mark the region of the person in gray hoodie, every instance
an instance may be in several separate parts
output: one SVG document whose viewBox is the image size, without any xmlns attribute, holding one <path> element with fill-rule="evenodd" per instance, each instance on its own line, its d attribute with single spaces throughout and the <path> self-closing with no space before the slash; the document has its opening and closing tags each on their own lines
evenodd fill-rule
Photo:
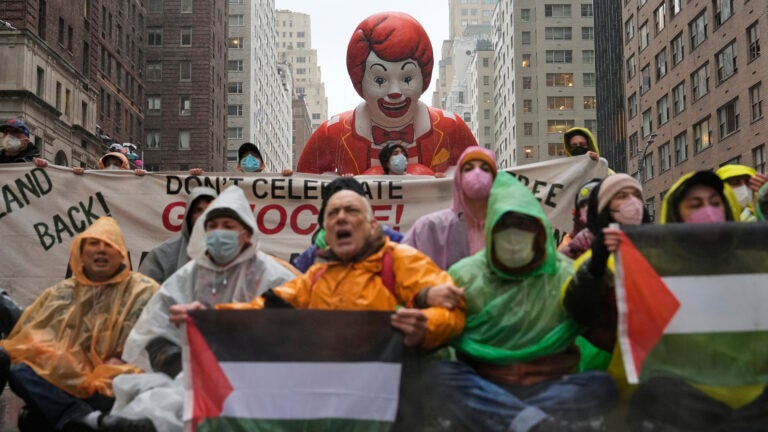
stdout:
<svg viewBox="0 0 768 432">
<path fill-rule="evenodd" d="M 186 250 L 192 230 L 197 219 L 217 196 L 217 192 L 213 188 L 200 186 L 193 189 L 188 197 L 180 234 L 164 242 L 148 253 L 141 263 L 138 270 L 141 273 L 152 278 L 161 284 L 190 260 Z"/>
</svg>

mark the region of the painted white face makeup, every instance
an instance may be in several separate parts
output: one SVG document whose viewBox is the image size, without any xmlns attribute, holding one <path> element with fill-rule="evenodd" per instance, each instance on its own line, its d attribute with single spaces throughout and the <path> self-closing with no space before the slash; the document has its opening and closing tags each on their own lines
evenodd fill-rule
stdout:
<svg viewBox="0 0 768 432">
<path fill-rule="evenodd" d="M 362 84 L 363 97 L 368 105 L 373 123 L 383 127 L 401 127 L 413 122 L 417 108 L 417 102 L 423 91 L 423 78 L 421 70 L 416 61 L 411 59 L 395 62 L 390 62 L 382 60 L 372 51 L 366 61 L 366 68 Z"/>
</svg>

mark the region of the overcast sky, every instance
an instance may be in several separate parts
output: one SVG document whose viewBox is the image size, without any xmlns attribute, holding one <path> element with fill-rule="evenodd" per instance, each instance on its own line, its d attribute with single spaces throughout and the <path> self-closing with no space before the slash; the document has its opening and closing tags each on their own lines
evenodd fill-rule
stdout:
<svg viewBox="0 0 768 432">
<path fill-rule="evenodd" d="M 437 64 L 440 59 L 440 51 L 443 40 L 448 39 L 449 25 L 448 0 L 286 0 L 276 0 L 276 8 L 309 14 L 311 18 L 311 39 L 312 48 L 316 49 L 329 107 L 329 116 L 351 109 L 362 100 L 353 88 L 346 69 L 346 48 L 353 31 L 358 24 L 369 15 L 385 11 L 398 11 L 410 14 L 420 22 L 427 32 L 432 42 L 435 67 L 430 87 L 420 99 L 429 105 L 437 76 Z"/>
</svg>

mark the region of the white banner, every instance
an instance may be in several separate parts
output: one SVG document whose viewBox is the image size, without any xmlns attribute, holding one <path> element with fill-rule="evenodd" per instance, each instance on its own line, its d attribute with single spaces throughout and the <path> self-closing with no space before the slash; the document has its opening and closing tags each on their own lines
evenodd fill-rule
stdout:
<svg viewBox="0 0 768 432">
<path fill-rule="evenodd" d="M 298 174 L 286 178 L 276 174 L 244 175 L 240 173 L 208 173 L 199 177 L 181 173 L 151 173 L 141 177 L 127 171 L 88 171 L 82 176 L 74 175 L 69 168 L 54 166 L 42 169 L 29 164 L 8 164 L 0 166 L 0 188 L 3 200 L 0 204 L 0 241 L 2 245 L 0 264 L 0 289 L 5 289 L 20 303 L 27 306 L 41 291 L 66 277 L 70 242 L 76 234 L 83 231 L 98 217 L 108 215 L 115 217 L 124 233 L 134 270 L 147 252 L 180 231 L 188 192 L 198 185 L 210 186 L 220 191 L 232 184 L 241 187 L 253 206 L 259 230 L 259 245 L 262 250 L 285 259 L 306 249 L 315 230 L 322 187 L 335 177 Z M 420 215 L 450 207 L 452 179 L 415 176 L 358 176 L 371 200 L 376 219 L 404 233 Z M 509 170 L 533 191 L 552 222 L 558 241 L 572 228 L 571 210 L 577 189 L 591 178 L 606 176 L 607 166 L 604 160 L 596 162 L 582 156 L 517 167 Z"/>
</svg>

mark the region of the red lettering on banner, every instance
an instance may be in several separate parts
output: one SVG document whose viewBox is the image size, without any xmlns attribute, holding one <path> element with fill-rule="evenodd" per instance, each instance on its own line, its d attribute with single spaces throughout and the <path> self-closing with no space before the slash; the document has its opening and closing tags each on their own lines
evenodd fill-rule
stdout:
<svg viewBox="0 0 768 432">
<path fill-rule="evenodd" d="M 284 207 L 276 204 L 271 204 L 262 208 L 258 213 L 256 218 L 257 220 L 257 225 L 260 232 L 265 235 L 273 235 L 278 233 L 284 229 L 288 218 L 287 212 Z M 279 219 L 277 224 L 272 228 L 268 228 L 265 224 L 266 214 L 273 210 L 278 212 Z"/>
<path fill-rule="evenodd" d="M 390 205 L 371 205 L 374 217 L 378 221 L 393 225 L 391 226 L 395 231 L 399 231 L 399 226 L 403 214 L 404 208 L 403 204 L 394 205 L 388 204 Z M 392 213 L 394 207 L 394 217 Z"/>
<path fill-rule="evenodd" d="M 311 223 L 307 228 L 303 228 L 299 227 L 298 222 L 299 215 L 304 211 L 309 211 L 315 217 L 319 212 L 315 206 L 311 204 L 304 204 L 299 206 L 295 209 L 291 215 L 290 222 L 291 229 L 297 234 L 304 235 L 308 235 L 312 233 L 317 227 L 317 223 Z"/>
<path fill-rule="evenodd" d="M 186 204 L 184 201 L 177 201 L 179 202 L 174 202 L 167 205 L 162 214 L 162 222 L 164 227 L 168 230 L 172 232 L 177 232 L 181 230 L 183 222 L 185 212 Z M 175 210 L 182 210 L 176 215 L 175 220 L 171 220 L 171 213 Z"/>
</svg>

